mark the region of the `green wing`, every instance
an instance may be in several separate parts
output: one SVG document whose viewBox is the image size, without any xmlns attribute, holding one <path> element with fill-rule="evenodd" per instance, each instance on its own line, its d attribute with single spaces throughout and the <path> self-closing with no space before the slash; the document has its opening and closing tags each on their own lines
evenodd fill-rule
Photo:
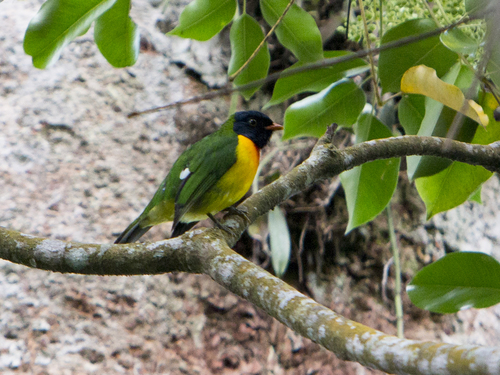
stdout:
<svg viewBox="0 0 500 375">
<path fill-rule="evenodd" d="M 195 144 L 181 156 L 172 169 L 170 178 L 178 180 L 175 198 L 175 202 L 174 227 L 192 207 L 202 199 L 205 193 L 213 187 L 217 182 L 236 162 L 236 151 L 238 140 L 236 133 L 228 134 L 219 134 L 215 133 Z M 189 170 L 189 175 L 185 178 L 181 180 L 180 175 L 187 167 Z"/>
<path fill-rule="evenodd" d="M 152 199 L 142 213 L 118 238 L 115 243 L 124 243 L 133 242 L 138 239 L 154 225 L 164 221 L 174 219 L 173 226 L 174 230 L 183 217 L 204 195 L 236 162 L 236 151 L 238 140 L 236 133 L 222 130 L 207 136 L 184 151 L 174 164 L 169 173 L 160 185 Z M 189 173 L 181 180 L 181 175 L 188 167 Z M 172 201 L 174 205 L 174 212 L 172 212 Z"/>
<path fill-rule="evenodd" d="M 133 242 L 138 239 L 153 226 L 162 222 L 174 219 L 174 229 L 193 205 L 203 199 L 203 195 L 227 172 L 236 161 L 236 150 L 238 142 L 238 136 L 233 130 L 234 116 L 230 116 L 220 129 L 196 143 L 181 154 L 166 177 L 160 185 L 152 199 L 143 211 L 125 230 L 118 238 L 115 243 Z M 184 179 L 180 178 L 182 172 L 188 167 L 190 172 Z"/>
</svg>

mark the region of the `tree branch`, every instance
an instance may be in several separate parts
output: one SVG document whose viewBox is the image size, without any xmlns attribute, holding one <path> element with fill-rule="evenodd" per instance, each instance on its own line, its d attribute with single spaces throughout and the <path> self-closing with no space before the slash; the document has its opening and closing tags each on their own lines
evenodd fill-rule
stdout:
<svg viewBox="0 0 500 375">
<path fill-rule="evenodd" d="M 231 291 L 248 300 L 297 332 L 334 352 L 338 357 L 391 373 L 432 374 L 500 374 L 500 347 L 463 346 L 399 339 L 349 320 L 318 304 L 237 254 L 230 249 L 248 224 L 238 215 L 229 215 L 223 223 L 235 233 L 231 234 L 215 229 L 200 229 L 188 232 L 181 237 L 149 244 L 112 245 L 108 244 L 83 244 L 35 237 L 0 227 L 0 258 L 31 267 L 57 272 L 108 275 L 155 274 L 176 271 L 206 274 Z M 403 136 L 370 141 L 341 150 L 336 149 L 331 143 L 334 131 L 330 128 L 320 140 L 307 160 L 287 174 L 250 197 L 238 208 L 246 209 L 248 218 L 252 221 L 285 200 L 316 182 L 333 176 L 369 161 L 411 155 L 431 155 L 482 166 L 497 173 L 500 169 L 500 141 L 487 146 L 475 145 L 434 137 Z"/>
<path fill-rule="evenodd" d="M 309 158 L 290 172 L 246 199 L 238 208 L 247 212 L 247 216 L 252 222 L 290 197 L 304 190 L 313 184 L 322 180 L 333 177 L 345 171 L 368 162 L 376 160 L 415 155 L 424 156 L 422 155 L 436 156 L 483 167 L 493 172 L 500 172 L 500 142 L 496 142 L 489 145 L 482 145 L 470 144 L 449 139 L 434 137 L 412 136 L 404 136 L 373 140 L 355 145 L 339 151 L 330 142 L 333 133 L 328 130 L 315 147 Z M 233 246 L 246 228 L 247 223 L 240 216 L 232 215 L 223 224 L 233 229 L 234 235 L 228 239 L 229 246 Z"/>
<path fill-rule="evenodd" d="M 324 59 L 316 62 L 293 68 L 290 68 L 285 71 L 273 73 L 266 77 L 241 86 L 233 87 L 227 86 L 220 89 L 214 90 L 201 95 L 169 103 L 165 105 L 144 110 L 130 112 L 127 117 L 130 118 L 190 103 L 195 103 L 221 96 L 229 95 L 235 92 L 239 92 L 261 86 L 266 83 L 275 81 L 280 78 L 291 76 L 302 72 L 315 70 L 343 63 L 368 56 L 378 54 L 382 51 L 397 48 L 406 45 L 420 42 L 421 41 L 438 35 L 459 25 L 479 18 L 479 14 L 474 16 L 466 17 L 452 24 L 424 33 L 403 38 L 384 44 L 379 47 L 357 51 L 347 55 L 333 58 Z"/>
<path fill-rule="evenodd" d="M 17 259 L 19 263 L 43 269 L 51 268 L 56 271 L 115 275 L 157 273 L 181 271 L 207 274 L 220 284 L 239 296 L 248 300 L 295 331 L 330 350 L 343 360 L 355 361 L 367 366 L 391 373 L 420 374 L 498 374 L 500 370 L 500 347 L 464 346 L 399 339 L 345 318 L 300 293 L 282 281 L 240 256 L 228 247 L 219 230 L 211 229 L 193 231 L 181 237 L 149 244 L 119 245 L 87 245 L 27 236 L 0 227 L 0 256 L 5 257 L 6 249 L 16 246 L 22 249 L 22 259 Z"/>
</svg>

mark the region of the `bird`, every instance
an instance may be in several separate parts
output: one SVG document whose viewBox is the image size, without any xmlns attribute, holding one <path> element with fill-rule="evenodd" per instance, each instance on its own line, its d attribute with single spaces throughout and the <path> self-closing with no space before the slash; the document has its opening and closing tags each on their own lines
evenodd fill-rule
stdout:
<svg viewBox="0 0 500 375">
<path fill-rule="evenodd" d="M 283 126 L 273 122 L 266 114 L 256 111 L 241 111 L 233 114 L 223 123 L 219 129 L 193 144 L 180 155 L 148 204 L 143 211 L 116 239 L 115 244 L 132 243 L 136 241 L 155 225 L 173 220 L 171 237 L 177 237 L 189 230 L 199 221 L 209 217 L 219 226 L 213 215 L 234 205 L 246 194 L 253 182 L 260 160 L 260 150 L 268 144 L 274 131 L 282 130 Z"/>
</svg>

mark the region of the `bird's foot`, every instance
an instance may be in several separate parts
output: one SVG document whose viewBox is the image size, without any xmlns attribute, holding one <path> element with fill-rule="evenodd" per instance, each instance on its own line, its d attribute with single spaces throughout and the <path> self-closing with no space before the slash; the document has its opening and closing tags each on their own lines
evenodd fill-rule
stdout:
<svg viewBox="0 0 500 375">
<path fill-rule="evenodd" d="M 208 213 L 207 214 L 207 215 L 212 221 L 216 227 L 222 230 L 231 235 L 232 235 L 232 232 L 225 226 L 218 221 L 212 214 Z"/>
<path fill-rule="evenodd" d="M 248 211 L 246 208 L 242 209 L 240 209 L 234 206 L 230 206 L 223 210 L 228 212 L 228 215 L 237 215 L 241 217 L 245 220 L 247 225 L 250 224 L 250 219 L 248 216 Z"/>
</svg>

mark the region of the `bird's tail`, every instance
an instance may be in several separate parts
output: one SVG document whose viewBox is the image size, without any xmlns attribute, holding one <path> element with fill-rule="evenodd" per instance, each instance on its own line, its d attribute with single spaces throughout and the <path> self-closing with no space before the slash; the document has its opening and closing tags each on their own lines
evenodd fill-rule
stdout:
<svg viewBox="0 0 500 375">
<path fill-rule="evenodd" d="M 140 224 L 141 221 L 139 217 L 126 228 L 119 236 L 114 243 L 119 244 L 132 243 L 136 241 L 146 233 L 152 226 L 141 227 Z"/>
<path fill-rule="evenodd" d="M 192 222 L 185 223 L 179 222 L 175 223 L 172 229 L 171 239 L 172 238 L 173 238 L 181 235 L 192 228 L 192 227 L 198 223 L 198 221 L 194 221 Z"/>
</svg>

